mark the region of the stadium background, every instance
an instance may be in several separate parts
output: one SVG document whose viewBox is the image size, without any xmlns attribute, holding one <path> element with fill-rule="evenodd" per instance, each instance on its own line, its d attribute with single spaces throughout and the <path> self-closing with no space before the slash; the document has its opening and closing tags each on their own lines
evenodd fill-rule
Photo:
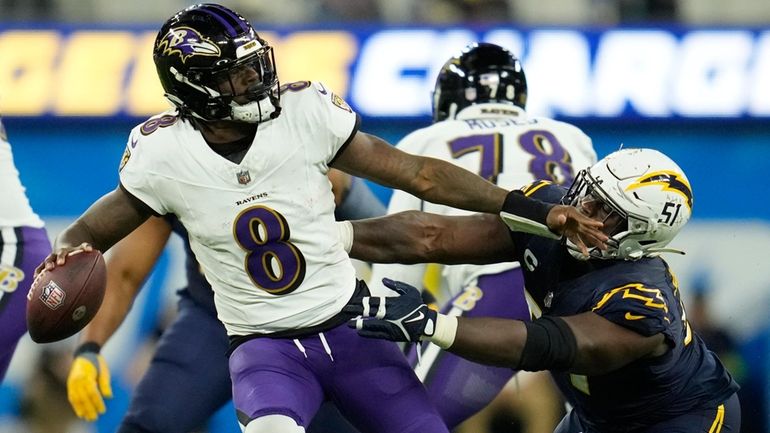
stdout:
<svg viewBox="0 0 770 433">
<path fill-rule="evenodd" d="M 744 389 L 744 432 L 769 431 L 770 323 L 765 312 L 770 302 L 770 202 L 764 180 L 770 166 L 770 10 L 764 1 L 734 0 L 728 10 L 717 1 L 557 1 L 377 1 L 291 0 L 279 11 L 259 1 L 222 1 L 249 16 L 276 47 L 276 59 L 281 83 L 307 79 L 320 80 L 341 95 L 364 117 L 362 128 L 396 143 L 405 133 L 430 123 L 430 92 L 437 69 L 445 59 L 470 41 L 485 40 L 506 46 L 521 58 L 530 84 L 529 112 L 569 120 L 591 135 L 600 157 L 622 145 L 659 148 L 677 160 L 690 178 L 695 194 L 694 217 L 676 243 L 689 254 L 667 257 L 681 280 L 685 301 L 704 294 L 714 325 L 735 340 L 735 356 L 729 360 Z M 166 108 L 149 54 L 157 26 L 187 2 L 134 0 L 130 6 L 109 1 L 1 0 L 0 5 L 0 107 L 22 179 L 32 203 L 53 236 L 98 197 L 116 186 L 117 167 L 130 128 Z M 94 426 L 76 422 L 69 413 L 63 384 L 74 339 L 41 347 L 24 338 L 5 382 L 0 387 L 0 432 L 113 432 L 156 335 L 175 308 L 175 290 L 182 286 L 180 241 L 172 241 L 121 330 L 105 349 L 114 377 L 115 398 L 108 403 L 108 413 Z M 230 408 L 225 408 L 209 425 L 212 432 L 238 431 Z M 373 184 L 377 195 L 386 202 L 390 191 Z M 58 419 L 51 428 L 38 418 Z"/>
</svg>

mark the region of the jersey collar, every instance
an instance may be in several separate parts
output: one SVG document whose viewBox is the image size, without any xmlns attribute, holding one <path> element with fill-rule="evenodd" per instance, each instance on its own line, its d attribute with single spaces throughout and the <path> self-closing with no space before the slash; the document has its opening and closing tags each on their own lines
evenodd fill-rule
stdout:
<svg viewBox="0 0 770 433">
<path fill-rule="evenodd" d="M 456 114 L 456 120 L 463 120 L 483 118 L 490 118 L 513 117 L 522 119 L 526 119 L 526 112 L 519 107 L 514 105 L 501 103 L 484 103 L 480 104 L 476 104 L 466 107 Z"/>
</svg>

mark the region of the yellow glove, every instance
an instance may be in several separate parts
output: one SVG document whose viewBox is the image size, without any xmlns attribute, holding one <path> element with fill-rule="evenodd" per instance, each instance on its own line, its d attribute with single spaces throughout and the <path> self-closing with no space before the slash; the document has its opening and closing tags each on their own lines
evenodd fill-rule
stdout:
<svg viewBox="0 0 770 433">
<path fill-rule="evenodd" d="M 79 418 L 89 421 L 94 421 L 107 410 L 103 398 L 112 398 L 112 392 L 110 382 L 110 374 L 108 366 L 104 358 L 98 352 L 100 347 L 94 343 L 86 343 L 78 349 L 67 379 L 67 385 L 68 399 L 74 411 Z"/>
</svg>

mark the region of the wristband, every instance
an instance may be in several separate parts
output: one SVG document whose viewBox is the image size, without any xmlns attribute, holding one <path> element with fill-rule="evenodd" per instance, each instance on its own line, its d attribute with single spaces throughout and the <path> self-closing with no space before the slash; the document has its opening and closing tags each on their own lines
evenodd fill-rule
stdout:
<svg viewBox="0 0 770 433">
<path fill-rule="evenodd" d="M 443 349 L 448 349 L 454 343 L 456 336 L 458 324 L 457 316 L 450 316 L 438 313 L 437 316 L 434 334 L 430 336 L 427 339 L 438 346 Z"/>
<path fill-rule="evenodd" d="M 91 341 L 82 344 L 76 349 L 74 353 L 74 358 L 87 353 L 92 353 L 99 354 L 101 348 L 101 344 Z"/>
<path fill-rule="evenodd" d="M 525 196 L 522 191 L 515 190 L 508 193 L 504 202 L 500 215 L 504 223 L 508 226 L 510 230 L 534 234 L 540 236 L 556 239 L 560 239 L 562 237 L 550 230 L 547 225 L 547 216 L 550 211 L 555 205 L 530 198 Z"/>
</svg>

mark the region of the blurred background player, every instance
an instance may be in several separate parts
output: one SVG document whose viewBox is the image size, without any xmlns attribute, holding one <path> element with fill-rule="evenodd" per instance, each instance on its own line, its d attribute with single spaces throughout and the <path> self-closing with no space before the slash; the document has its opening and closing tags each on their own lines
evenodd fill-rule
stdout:
<svg viewBox="0 0 770 433">
<path fill-rule="evenodd" d="M 19 340 L 26 332 L 26 316 L 27 294 L 33 281 L 33 272 L 38 263 L 50 253 L 51 246 L 42 221 L 31 207 L 13 160 L 12 150 L 4 127 L 0 118 L 0 299 L 0 374 L 0 383 L 4 378 Z"/>
<path fill-rule="evenodd" d="M 528 93 L 525 73 L 518 59 L 506 49 L 491 43 L 474 43 L 447 61 L 437 77 L 433 98 L 433 125 L 411 133 L 398 143 L 398 148 L 406 152 L 437 158 L 456 164 L 506 189 L 515 189 L 539 179 L 547 180 L 560 185 L 570 185 L 578 171 L 596 162 L 596 155 L 589 137 L 575 126 L 548 118 L 528 116 L 525 110 Z M 480 365 L 443 351 L 433 344 L 425 344 L 418 365 L 415 353 L 410 355 L 417 373 L 428 389 L 431 398 L 449 427 L 453 428 L 487 405 L 500 391 L 514 374 L 515 370 Z M 523 275 L 518 262 L 509 262 L 487 266 L 457 265 L 444 267 L 441 287 L 447 294 L 441 311 L 446 314 L 468 317 L 491 316 L 529 321 L 530 313 L 525 296 Z M 378 292 L 383 277 L 404 281 L 416 287 L 422 287 L 427 265 L 392 265 L 374 264 L 370 285 L 373 292 L 389 295 L 391 291 Z M 468 212 L 426 202 L 403 191 L 394 191 L 388 207 L 388 213 L 417 210 L 447 215 L 464 215 Z"/>
<path fill-rule="evenodd" d="M 540 180 L 524 188 L 526 195 L 552 203 L 567 203 L 600 222 L 609 238 L 606 249 L 591 248 L 589 255 L 576 250 L 570 241 L 519 233 L 504 214 L 501 219 L 479 214 L 466 217 L 443 217 L 433 214 L 410 212 L 352 224 L 354 228 L 351 256 L 371 261 L 434 261 L 450 263 L 508 261 L 512 256 L 521 261 L 529 293 L 543 314 L 532 322 L 488 317 L 454 317 L 429 310 L 414 287 L 387 279 L 383 281 L 398 297 L 368 297 L 352 303 L 345 310 L 361 316 L 349 323 L 365 337 L 414 342 L 426 339 L 462 357 L 491 365 L 533 371 L 549 370 L 572 408 L 556 429 L 556 433 L 623 432 L 740 433 L 741 420 L 737 382 L 689 324 L 677 278 L 660 254 L 682 252 L 667 246 L 692 216 L 693 191 L 682 169 L 664 154 L 652 149 L 622 149 L 607 156 L 589 169 L 580 172 L 569 190 Z"/>
<path fill-rule="evenodd" d="M 173 232 L 183 238 L 186 255 L 185 266 L 187 286 L 179 291 L 178 311 L 174 320 L 164 331 L 147 371 L 135 388 L 128 411 L 118 431 L 122 433 L 136 432 L 155 433 L 186 433 L 201 427 L 213 414 L 232 398 L 226 352 L 229 344 L 224 326 L 217 320 L 213 292 L 191 250 L 186 230 L 174 216 L 151 218 L 106 253 L 108 284 L 104 301 L 97 316 L 80 334 L 80 341 L 67 381 L 68 397 L 74 411 L 82 419 L 93 421 L 107 410 L 103 399 L 112 397 L 109 366 L 99 351 L 119 327 Z M 337 206 L 336 215 L 338 219 L 361 219 L 383 215 L 386 209 L 362 181 L 337 170 L 331 170 L 329 175 Z M 344 424 L 330 404 L 324 407 L 323 420 L 327 425 L 332 419 Z M 310 432 L 321 433 L 334 426 L 320 425 L 314 428 L 311 424 Z"/>
</svg>

